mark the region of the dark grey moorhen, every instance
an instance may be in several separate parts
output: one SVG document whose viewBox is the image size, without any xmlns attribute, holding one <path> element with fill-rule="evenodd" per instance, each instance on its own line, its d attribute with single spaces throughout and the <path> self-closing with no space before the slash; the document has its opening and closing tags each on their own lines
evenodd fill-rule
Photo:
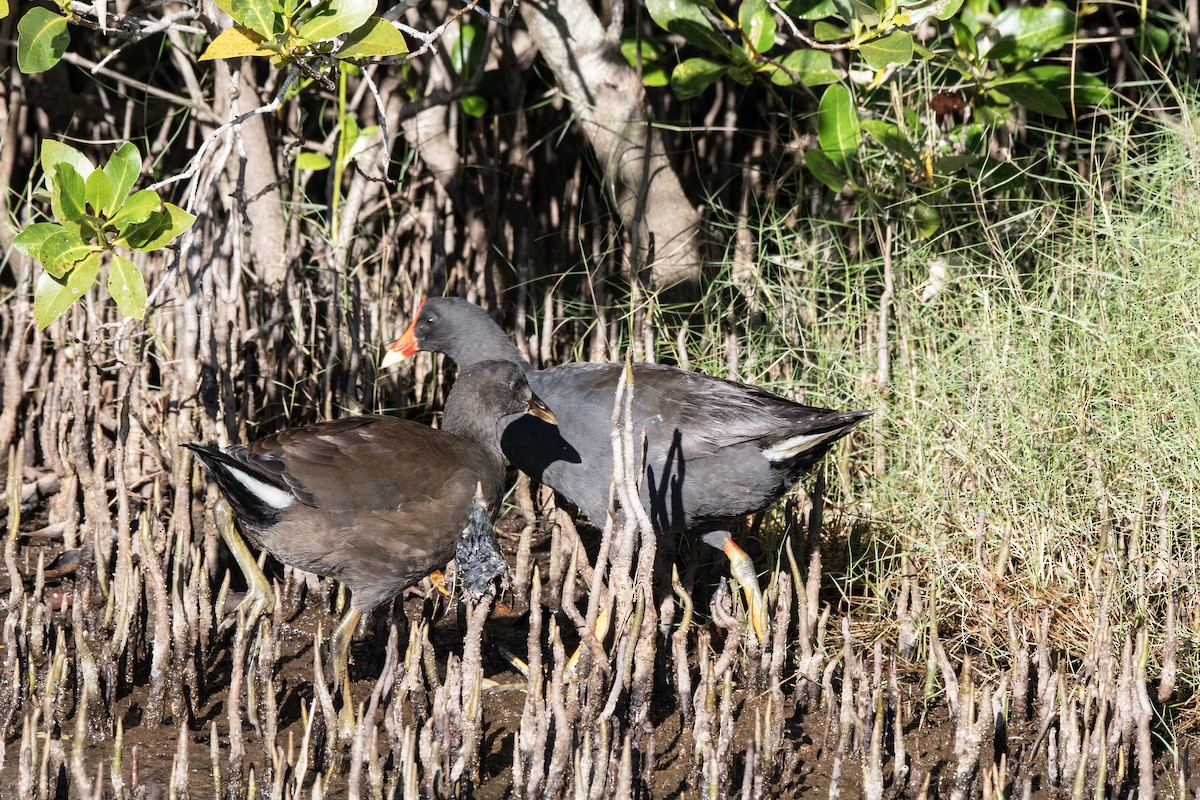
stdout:
<svg viewBox="0 0 1200 800">
<path fill-rule="evenodd" d="M 646 430 L 645 469 L 641 498 L 657 531 L 709 533 L 703 539 L 734 558 L 739 551 L 728 536 L 712 533 L 733 518 L 760 511 L 776 500 L 871 411 L 842 412 L 805 406 L 758 388 L 668 366 L 633 364 L 633 422 L 635 431 Z M 463 368 L 487 358 L 520 364 L 535 392 L 555 409 L 559 425 L 553 428 L 526 416 L 509 422 L 502 437 L 503 450 L 515 466 L 563 494 L 599 526 L 608 512 L 612 465 L 610 431 L 616 389 L 622 364 L 573 363 L 535 371 L 484 309 L 459 298 L 427 298 L 404 334 L 389 347 L 381 365 L 387 367 L 421 350 L 444 353 Z M 735 571 L 746 575 L 746 565 L 734 564 Z"/>
<path fill-rule="evenodd" d="M 389 600 L 453 558 L 457 541 L 472 517 L 473 499 L 479 486 L 488 508 L 494 510 L 503 489 L 504 469 L 500 443 L 502 422 L 529 413 L 553 427 L 555 416 L 533 392 L 519 367 L 509 362 L 486 361 L 463 370 L 448 397 L 441 431 L 412 421 L 383 416 L 360 416 L 284 430 L 246 445 L 234 445 L 223 450 L 189 443 L 216 483 L 248 539 L 288 565 L 340 580 L 352 590 L 350 610 L 329 641 L 336 686 L 347 664 L 349 641 L 362 614 Z M 233 529 L 227 509 L 219 502 L 216 511 L 218 526 L 251 584 L 250 605 L 255 615 L 274 606 L 271 589 Z"/>
</svg>

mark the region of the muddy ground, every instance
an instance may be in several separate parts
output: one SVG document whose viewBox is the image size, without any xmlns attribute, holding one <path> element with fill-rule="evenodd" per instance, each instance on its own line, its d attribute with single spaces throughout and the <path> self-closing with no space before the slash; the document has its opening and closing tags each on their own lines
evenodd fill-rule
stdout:
<svg viewBox="0 0 1200 800">
<path fill-rule="evenodd" d="M 391 668 L 395 678 L 376 711 L 373 747 L 335 736 L 314 718 L 314 637 L 336 624 L 333 592 L 312 591 L 316 584 L 292 584 L 272 624 L 274 709 L 268 709 L 261 683 L 238 676 L 239 737 L 230 737 L 230 691 L 237 640 L 233 632 L 212 633 L 209 656 L 199 669 L 193 713 L 155 707 L 147 669 L 153 650 L 147 636 L 116 666 L 127 671 L 109 691 L 112 706 L 94 702 L 83 747 L 75 742 L 80 692 L 72 674 L 63 677 L 62 719 L 29 731 L 36 697 L 48 708 L 44 669 L 22 665 L 22 676 L 37 687 L 10 712 L 0 796 L 80 797 L 80 765 L 94 796 L 169 797 L 453 795 L 485 799 L 558 793 L 653 797 L 716 796 L 1033 797 L 1122 796 L 1142 790 L 1137 726 L 1118 709 L 1125 699 L 1079 701 L 1097 685 L 1069 674 L 1065 662 L 1051 667 L 1062 688 L 1058 694 L 1035 665 L 1025 672 L 1026 692 L 1014 692 L 1015 671 L 1000 675 L 955 662 L 958 686 L 949 691 L 945 665 L 930 678 L 926 654 L 899 655 L 893 642 L 849 639 L 828 621 L 821 634 L 827 654 L 817 683 L 802 676 L 795 626 L 787 628 L 778 676 L 746 666 L 764 653 L 752 638 L 728 648 L 731 630 L 701 614 L 686 649 L 696 701 L 683 713 L 669 627 L 659 631 L 645 712 L 622 723 L 630 750 L 623 772 L 620 746 L 610 747 L 609 774 L 600 779 L 584 745 L 598 741 L 585 727 L 567 731 L 575 749 L 557 780 L 552 777 L 558 717 L 539 757 L 517 752 L 519 733 L 538 713 L 527 700 L 533 682 L 520 670 L 529 659 L 531 612 L 513 591 L 500 595 L 482 627 L 478 751 L 457 781 L 446 780 L 446 753 L 465 748 L 454 725 L 439 724 L 439 693 L 454 691 L 447 664 L 462 665 L 470 632 L 466 605 L 423 584 L 361 628 L 353 646 L 351 698 L 367 704 L 385 667 L 390 632 L 402 643 L 418 630 L 418 658 Z M 34 584 L 39 555 L 56 569 L 45 570 L 46 629 L 73 637 L 73 620 L 102 620 L 103 593 L 91 593 L 89 614 L 71 614 L 88 559 L 65 558 L 52 536 L 19 539 L 16 562 L 26 588 Z M 1151 734 L 1153 791 L 1159 797 L 1200 791 L 1192 740 L 1168 747 L 1159 718 Z M 551 619 L 567 654 L 580 642 L 570 618 L 545 601 L 540 624 L 546 709 L 553 694 Z M 713 719 L 702 725 L 704 671 L 726 652 L 739 653 L 707 704 Z M 696 581 L 696 598 L 720 593 L 720 564 L 705 564 Z M 543 525 L 533 533 L 532 552 L 541 570 L 550 571 L 552 538 Z M 500 541 L 510 564 L 517 559 L 520 525 L 502 523 Z M 388 717 L 422 729 L 423 743 L 412 741 L 408 755 Z M 563 683 L 576 686 L 572 711 L 588 718 L 578 673 Z M 771 718 L 780 723 L 768 760 L 761 757 Z M 423 674 L 402 698 L 396 692 L 408 670 Z M 616 715 L 634 713 L 629 695 L 615 704 Z M 289 577 L 279 565 L 268 564 L 268 574 L 283 582 Z M 34 531 L 43 521 L 32 515 L 22 527 Z M 582 529 L 587 550 L 599 533 Z M 540 763 L 545 775 L 534 781 L 529 767 Z M 335 691 L 331 702 L 339 714 L 345 702 Z M 0 591 L 9 596 L 8 569 Z M 143 610 L 142 632 L 153 624 Z M 252 698 L 256 714 L 244 713 Z"/>
</svg>

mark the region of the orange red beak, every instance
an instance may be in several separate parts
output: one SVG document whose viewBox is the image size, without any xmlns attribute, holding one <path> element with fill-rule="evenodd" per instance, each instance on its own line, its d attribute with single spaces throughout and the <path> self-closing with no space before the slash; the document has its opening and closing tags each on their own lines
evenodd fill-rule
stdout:
<svg viewBox="0 0 1200 800">
<path fill-rule="evenodd" d="M 386 369 L 414 355 L 420 348 L 416 336 L 416 326 L 425 301 L 422 300 L 410 324 L 403 334 L 387 348 L 380 365 L 380 369 Z"/>
</svg>

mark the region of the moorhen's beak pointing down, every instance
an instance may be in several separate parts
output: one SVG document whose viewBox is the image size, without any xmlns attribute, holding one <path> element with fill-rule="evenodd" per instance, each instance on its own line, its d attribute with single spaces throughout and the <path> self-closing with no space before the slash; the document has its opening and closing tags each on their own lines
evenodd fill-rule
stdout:
<svg viewBox="0 0 1200 800">
<path fill-rule="evenodd" d="M 418 307 L 411 323 L 401 336 L 388 347 L 380 363 L 380 369 L 387 369 L 414 355 L 419 349 L 416 333 L 416 327 L 426 301 L 422 300 Z"/>
</svg>

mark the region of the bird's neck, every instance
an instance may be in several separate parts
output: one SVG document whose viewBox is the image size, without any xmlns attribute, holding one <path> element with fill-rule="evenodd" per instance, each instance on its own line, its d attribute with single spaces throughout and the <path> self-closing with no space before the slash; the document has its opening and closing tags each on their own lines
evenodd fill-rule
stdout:
<svg viewBox="0 0 1200 800">
<path fill-rule="evenodd" d="M 447 400 L 442 423 L 442 430 L 477 444 L 499 461 L 501 457 L 501 438 L 499 422 L 494 415 L 480 413 L 481 409 L 463 400 L 452 392 Z"/>
<path fill-rule="evenodd" d="M 495 329 L 490 331 L 484 330 L 473 331 L 471 335 L 462 338 L 456 352 L 445 353 L 462 369 L 483 361 L 493 360 L 515 363 L 521 366 L 524 371 L 528 372 L 533 368 L 504 332 L 493 325 Z"/>
</svg>

